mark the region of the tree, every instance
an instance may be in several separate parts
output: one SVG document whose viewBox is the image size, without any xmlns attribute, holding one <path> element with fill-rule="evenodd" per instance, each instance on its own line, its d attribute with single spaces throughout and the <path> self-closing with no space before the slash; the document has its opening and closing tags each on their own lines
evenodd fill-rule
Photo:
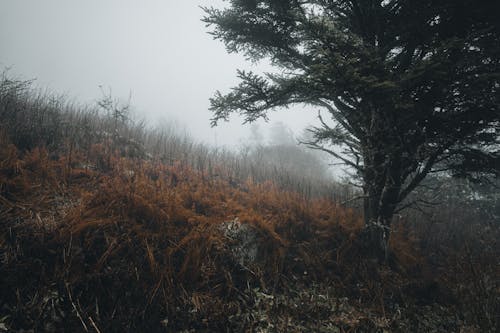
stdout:
<svg viewBox="0 0 500 333">
<path fill-rule="evenodd" d="M 218 93 L 210 100 L 214 126 L 221 120 L 227 120 L 233 111 L 242 115 L 247 123 L 266 116 L 268 111 L 298 103 L 315 106 L 327 112 L 331 120 L 319 115 L 321 125 L 312 129 L 315 138 L 307 144 L 312 148 L 326 151 L 354 169 L 359 177 L 363 191 L 367 241 L 380 259 L 387 255 L 386 247 L 392 218 L 396 211 L 406 205 L 405 200 L 428 174 L 440 170 L 453 170 L 456 174 L 465 175 L 481 172 L 499 175 L 500 93 L 500 23 L 496 16 L 498 5 L 495 0 L 405 0 L 230 0 L 230 6 L 224 9 L 204 8 L 206 15 L 203 19 L 215 38 L 224 42 L 228 52 L 241 52 L 254 61 L 266 58 L 279 70 L 277 74 L 258 75 L 252 72 L 238 71 L 241 83 L 226 94 Z"/>
<path fill-rule="evenodd" d="M 280 145 L 285 146 L 289 145 L 294 146 L 298 143 L 294 137 L 293 131 L 282 122 L 280 121 L 272 124 L 270 131 L 270 136 L 269 143 L 272 145 Z"/>
</svg>

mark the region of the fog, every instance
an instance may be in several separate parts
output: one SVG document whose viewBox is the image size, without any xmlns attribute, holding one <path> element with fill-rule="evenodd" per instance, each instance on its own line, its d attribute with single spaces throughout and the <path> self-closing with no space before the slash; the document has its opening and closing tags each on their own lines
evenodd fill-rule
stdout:
<svg viewBox="0 0 500 333">
<path fill-rule="evenodd" d="M 264 63 L 253 65 L 241 55 L 228 54 L 220 41 L 213 40 L 201 19 L 204 14 L 200 6 L 223 6 L 224 2 L 220 0 L 149 0 L 145 1 L 115 0 L 87 0 L 83 1 L 67 0 L 2 0 L 0 4 L 0 68 L 10 67 L 9 74 L 26 79 L 35 79 L 38 86 L 56 93 L 63 93 L 78 102 L 93 104 L 101 95 L 101 87 L 116 97 L 126 101 L 131 94 L 131 103 L 138 118 L 143 118 L 153 124 L 163 121 L 175 121 L 180 128 L 184 128 L 197 140 L 214 145 L 235 147 L 247 141 L 251 134 L 250 125 L 242 126 L 242 119 L 234 115 L 229 123 L 222 123 L 216 128 L 210 128 L 209 99 L 217 89 L 225 92 L 238 83 L 235 69 L 250 69 L 257 72 L 273 70 Z M 316 110 L 298 108 L 270 113 L 269 123 L 259 122 L 259 128 L 268 138 L 273 122 L 284 122 L 297 136 L 307 125 L 315 123 Z"/>
</svg>

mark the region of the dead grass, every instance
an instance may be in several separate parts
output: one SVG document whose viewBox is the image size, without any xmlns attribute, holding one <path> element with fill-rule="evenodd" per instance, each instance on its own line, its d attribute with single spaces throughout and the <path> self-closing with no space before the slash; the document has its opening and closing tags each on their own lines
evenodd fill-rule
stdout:
<svg viewBox="0 0 500 333">
<path fill-rule="evenodd" d="M 334 201 L 336 193 L 320 196 L 328 186 L 316 191 L 305 182 L 266 176 L 275 174 L 244 165 L 233 156 L 210 154 L 205 147 L 194 147 L 192 142 L 152 135 L 144 139 L 155 153 L 151 156 L 135 139 L 145 135 L 140 128 L 122 125 L 112 137 L 98 123 L 99 117 L 83 113 L 65 114 L 79 126 L 61 127 L 60 104 L 45 113 L 43 95 L 33 101 L 24 101 L 27 85 L 3 80 L 0 105 L 14 105 L 15 112 L 2 109 L 16 127 L 0 130 L 0 331 L 68 332 L 177 332 L 181 331 L 218 332 L 282 332 L 305 331 L 342 332 L 435 332 L 451 331 L 494 332 L 499 326 L 500 298 L 497 237 L 494 230 L 470 230 L 470 237 L 456 243 L 442 237 L 442 245 L 431 247 L 421 246 L 425 232 L 403 220 L 396 222 L 391 236 L 390 246 L 394 255 L 389 268 L 367 260 L 366 248 L 357 235 L 364 225 L 359 213 Z M 258 248 L 255 260 L 243 263 L 234 254 L 235 241 L 223 233 L 221 224 L 237 220 L 254 233 Z M 29 137 L 23 136 L 40 116 L 48 119 Z M 56 141 L 51 135 L 58 123 Z"/>
<path fill-rule="evenodd" d="M 406 327 L 393 317 L 405 306 L 423 301 L 429 304 L 444 302 L 451 307 L 454 301 L 446 297 L 451 285 L 481 287 L 469 297 L 492 291 L 491 282 L 478 280 L 478 265 L 464 266 L 460 276 L 475 274 L 460 284 L 449 280 L 445 286 L 423 274 L 426 262 L 417 251 L 415 236 L 400 224 L 392 235 L 391 246 L 397 256 L 397 270 L 381 267 L 364 259 L 356 237 L 363 224 L 356 212 L 324 199 L 307 200 L 297 193 L 280 190 L 273 182 L 256 183 L 248 179 L 237 184 L 221 177 L 210 177 L 181 163 L 165 164 L 148 160 L 123 158 L 118 154 L 107 156 L 98 147 L 90 157 L 75 151 L 71 158 L 61 154 L 55 160 L 46 149 L 38 148 L 23 154 L 7 143 L 0 146 L 1 253 L 2 323 L 11 330 L 34 329 L 40 331 L 176 331 L 189 328 L 202 331 L 248 330 L 263 325 L 259 318 L 247 317 L 241 327 L 242 314 L 254 311 L 273 318 L 283 327 L 288 327 L 282 316 L 289 316 L 292 321 L 299 320 L 285 296 L 294 290 L 308 290 L 313 283 L 336 291 L 330 303 L 346 302 L 346 312 L 336 312 L 336 322 L 324 317 L 321 326 L 360 330 Z M 231 241 L 221 232 L 220 224 L 237 219 L 257 231 L 259 246 L 258 260 L 243 267 L 231 251 Z M 488 328 L 496 325 L 495 318 L 483 317 L 497 306 L 495 295 L 485 303 L 489 308 L 467 319 L 472 323 L 476 317 L 490 320 Z M 108 162 L 105 169 L 85 167 L 104 159 Z M 324 307 L 313 302 L 308 317 Z M 269 300 L 260 293 L 279 298 L 265 306 Z"/>
</svg>

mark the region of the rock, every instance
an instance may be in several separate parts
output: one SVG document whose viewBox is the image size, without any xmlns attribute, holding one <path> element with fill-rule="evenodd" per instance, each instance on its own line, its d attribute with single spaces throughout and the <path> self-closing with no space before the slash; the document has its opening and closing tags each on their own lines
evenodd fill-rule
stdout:
<svg viewBox="0 0 500 333">
<path fill-rule="evenodd" d="M 249 224 L 241 223 L 237 217 L 232 221 L 224 222 L 220 225 L 220 229 L 224 235 L 232 241 L 228 245 L 236 261 L 243 267 L 245 267 L 256 263 L 259 253 L 259 235 L 256 229 Z"/>
</svg>

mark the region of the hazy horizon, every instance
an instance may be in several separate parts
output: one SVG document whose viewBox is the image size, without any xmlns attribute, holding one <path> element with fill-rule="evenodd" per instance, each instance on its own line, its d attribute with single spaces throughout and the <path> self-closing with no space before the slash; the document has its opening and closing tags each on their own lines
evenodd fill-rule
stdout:
<svg viewBox="0 0 500 333">
<path fill-rule="evenodd" d="M 138 118 L 143 118 L 152 123 L 167 121 L 175 122 L 186 129 L 195 140 L 214 145 L 236 146 L 247 141 L 251 134 L 250 125 L 242 125 L 242 119 L 234 115 L 229 123 L 222 123 L 216 128 L 210 128 L 209 100 L 216 90 L 227 91 L 237 83 L 236 69 L 250 69 L 258 72 L 272 69 L 264 64 L 251 65 L 242 55 L 228 54 L 220 41 L 213 40 L 201 19 L 204 14 L 200 6 L 222 6 L 223 0 L 187 0 L 180 2 L 153 0 L 144 1 L 94 0 L 82 2 L 55 0 L 38 1 L 34 0 L 9 0 L 0 2 L 0 68 L 11 67 L 10 74 L 27 79 L 36 79 L 36 84 L 41 88 L 64 94 L 80 103 L 92 104 L 101 97 L 100 87 L 111 90 L 114 97 L 125 101 L 131 93 L 131 104 Z M 268 135 L 273 123 L 282 122 L 297 135 L 307 126 L 314 123 L 317 110 L 297 108 L 270 113 L 269 123 L 257 122 L 263 133 Z"/>
</svg>

